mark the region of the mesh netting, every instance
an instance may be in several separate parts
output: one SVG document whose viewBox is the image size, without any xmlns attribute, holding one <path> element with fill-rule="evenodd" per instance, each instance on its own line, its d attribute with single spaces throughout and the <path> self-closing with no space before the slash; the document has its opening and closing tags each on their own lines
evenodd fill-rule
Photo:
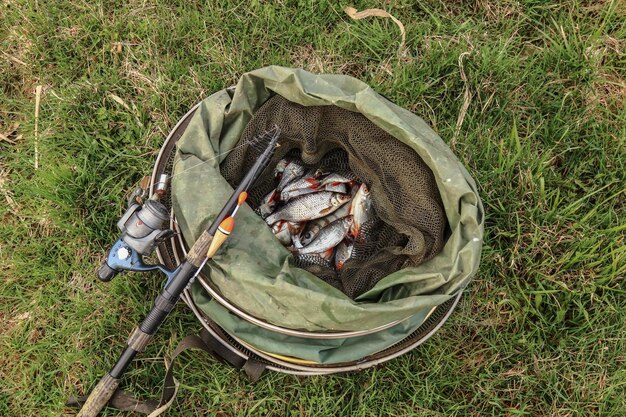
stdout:
<svg viewBox="0 0 626 417">
<path fill-rule="evenodd" d="M 376 216 L 362 227 L 364 240 L 355 242 L 352 256 L 337 273 L 330 263 L 315 257 L 300 256 L 295 258 L 295 265 L 310 272 L 354 298 L 370 289 L 382 278 L 405 267 L 419 264 L 435 256 L 443 248 L 446 219 L 441 199 L 432 173 L 416 152 L 381 129 L 361 114 L 333 106 L 301 106 L 275 94 L 256 112 L 244 130 L 239 145 L 249 142 L 259 133 L 277 125 L 281 128 L 280 145 L 270 164 L 249 194 L 248 203 L 256 209 L 262 198 L 276 186 L 272 171 L 277 162 L 286 156 L 299 157 L 308 168 L 317 167 L 351 177 L 367 184 Z M 220 165 L 222 176 L 235 188 L 259 155 L 254 146 L 236 147 Z"/>
</svg>

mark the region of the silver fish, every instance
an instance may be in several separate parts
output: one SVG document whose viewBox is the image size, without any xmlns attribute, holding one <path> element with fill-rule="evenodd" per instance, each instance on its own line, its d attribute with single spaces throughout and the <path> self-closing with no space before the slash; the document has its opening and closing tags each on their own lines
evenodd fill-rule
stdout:
<svg viewBox="0 0 626 417">
<path fill-rule="evenodd" d="M 348 189 L 346 183 L 329 183 L 324 186 L 323 189 L 327 191 L 338 192 L 343 193 L 347 193 Z"/>
<path fill-rule="evenodd" d="M 325 252 L 333 248 L 344 239 L 348 233 L 353 222 L 353 216 L 349 216 L 336 220 L 322 229 L 312 242 L 301 248 L 294 248 L 300 254 L 308 254 Z"/>
<path fill-rule="evenodd" d="M 258 208 L 258 210 L 262 218 L 265 218 L 271 214 L 274 210 L 278 201 L 279 193 L 275 190 L 273 190 L 263 198 L 261 203 Z"/>
<path fill-rule="evenodd" d="M 309 186 L 302 183 L 298 185 L 303 185 L 303 187 L 287 191 L 285 188 L 281 193 L 281 201 L 286 202 L 296 197 L 317 192 L 322 190 L 340 193 L 347 194 L 348 188 L 345 183 L 336 183 L 328 184 L 322 187 L 320 187 L 319 183 L 315 183 L 313 179 L 307 178 Z M 291 184 L 299 183 L 305 179 L 299 180 Z"/>
<path fill-rule="evenodd" d="M 293 235 L 298 235 L 303 227 L 304 223 L 298 223 L 283 221 L 279 221 L 272 225 L 272 230 L 274 234 L 281 243 L 285 246 L 291 245 Z"/>
<path fill-rule="evenodd" d="M 359 188 L 352 201 L 350 214 L 354 216 L 354 220 L 350 232 L 355 238 L 359 238 L 360 230 L 363 224 L 372 218 L 373 215 L 370 194 L 367 186 L 364 182 Z"/>
<path fill-rule="evenodd" d="M 319 180 L 325 173 L 319 169 L 311 169 L 305 173 L 302 177 L 291 182 L 282 189 L 282 191 L 289 191 L 303 187 L 305 187 L 311 184 L 319 184 Z"/>
<path fill-rule="evenodd" d="M 275 178 L 279 178 L 283 173 L 286 167 L 290 162 L 291 161 L 287 159 L 283 159 L 278 162 L 278 163 L 275 168 L 273 173 Z"/>
<path fill-rule="evenodd" d="M 350 203 L 342 206 L 337 210 L 335 212 L 316 220 L 308 222 L 302 233 L 294 240 L 294 244 L 300 244 L 301 246 L 308 245 L 323 228 L 336 220 L 346 216 L 350 214 Z"/>
<path fill-rule="evenodd" d="M 285 186 L 281 191 L 281 200 L 285 202 L 299 195 L 302 195 L 317 191 L 319 188 L 320 182 L 313 176 L 308 175 L 304 177 L 294 181 Z"/>
<path fill-rule="evenodd" d="M 345 179 L 345 178 L 331 174 L 323 180 L 318 179 L 327 174 L 320 169 L 309 171 L 304 177 L 289 184 L 281 191 L 281 199 L 284 203 L 297 196 L 308 194 L 322 190 L 343 193 L 347 193 L 348 189 L 346 185 L 351 181 L 345 183 L 338 181 L 326 181 L 326 178 L 330 177 L 337 180 Z"/>
<path fill-rule="evenodd" d="M 320 191 L 320 189 L 316 187 L 304 187 L 306 188 L 295 189 L 297 190 L 292 190 L 287 192 L 283 190 L 281 193 L 281 201 L 286 202 L 296 197 Z"/>
<path fill-rule="evenodd" d="M 341 175 L 336 173 L 332 173 L 328 175 L 321 181 L 321 185 L 325 186 L 326 185 L 334 183 L 349 183 L 353 181 Z"/>
<path fill-rule="evenodd" d="M 284 220 L 296 222 L 312 220 L 322 217 L 335 211 L 350 200 L 350 196 L 346 194 L 335 193 L 323 191 L 318 193 L 309 194 L 292 199 L 287 204 L 265 219 L 267 224 L 272 224 L 279 220 Z"/>
<path fill-rule="evenodd" d="M 278 185 L 275 189 L 280 192 L 285 186 L 298 178 L 302 177 L 305 172 L 305 168 L 299 163 L 295 161 L 290 161 L 285 168 Z"/>
<path fill-rule="evenodd" d="M 351 207 L 349 204 L 344 205 L 334 212 L 324 217 L 308 222 L 302 234 L 294 238 L 294 244 L 297 248 L 298 245 L 302 246 L 307 245 L 315 238 L 321 229 L 334 221 L 349 215 Z"/>
<path fill-rule="evenodd" d="M 335 267 L 337 271 L 343 268 L 345 262 L 351 257 L 352 253 L 354 247 L 352 242 L 347 242 L 344 240 L 337 246 L 335 256 Z"/>
</svg>

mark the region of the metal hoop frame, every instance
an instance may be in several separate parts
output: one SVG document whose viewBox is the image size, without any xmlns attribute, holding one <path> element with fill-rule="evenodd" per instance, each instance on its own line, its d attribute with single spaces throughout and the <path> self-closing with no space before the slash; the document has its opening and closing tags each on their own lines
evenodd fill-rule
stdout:
<svg viewBox="0 0 626 417">
<path fill-rule="evenodd" d="M 390 360 L 411 350 L 423 343 L 435 333 L 448 318 L 460 300 L 462 292 L 445 303 L 434 308 L 421 326 L 405 339 L 382 351 L 357 361 L 349 363 L 326 365 L 306 365 L 282 360 L 259 350 L 239 339 L 234 335 L 227 333 L 201 311 L 194 301 L 189 290 L 185 290 L 182 298 L 204 327 L 227 348 L 246 360 L 251 357 L 266 364 L 268 369 L 298 375 L 318 375 L 362 370 Z M 407 319 L 394 321 L 379 327 L 357 331 L 335 332 L 310 332 L 277 326 L 255 317 L 242 310 L 220 294 L 202 272 L 197 278 L 204 289 L 220 304 L 241 318 L 268 330 L 292 336 L 315 339 L 327 339 L 356 337 L 374 333 L 387 329 Z M 189 110 L 178 122 L 167 137 L 157 157 L 152 174 L 151 189 L 160 175 L 164 173 L 171 173 L 176 142 L 180 139 L 200 103 L 198 103 Z M 176 267 L 186 255 L 186 245 L 179 233 L 158 247 L 156 253 L 160 262 L 169 267 Z M 178 232 L 175 216 L 169 203 L 170 215 L 170 227 Z"/>
</svg>

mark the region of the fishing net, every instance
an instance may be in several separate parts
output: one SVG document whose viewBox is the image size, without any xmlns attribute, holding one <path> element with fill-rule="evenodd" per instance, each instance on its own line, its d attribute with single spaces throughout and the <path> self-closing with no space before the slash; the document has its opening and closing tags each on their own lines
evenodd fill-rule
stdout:
<svg viewBox="0 0 626 417">
<path fill-rule="evenodd" d="M 445 143 L 421 118 L 385 99 L 361 81 L 345 75 L 313 74 L 302 70 L 273 66 L 243 74 L 236 87 L 218 91 L 199 104 L 177 144 L 172 174 L 172 205 L 179 236 L 189 248 L 216 216 L 259 152 L 252 138 L 277 124 L 282 130 L 280 145 L 271 163 L 275 165 L 284 156 L 297 157 L 310 167 L 348 175 L 368 185 L 376 217 L 362 227 L 365 238 L 357 242 L 353 256 L 337 274 L 328 262 L 314 256 L 295 257 L 277 239 L 261 217 L 254 212 L 262 198 L 276 185 L 269 168 L 254 186 L 248 201 L 237 214 L 237 225 L 220 251 L 208 262 L 192 287 L 192 296 L 199 309 L 225 329 L 250 344 L 268 352 L 330 363 L 345 360 L 347 350 L 352 357 L 362 356 L 376 344 L 363 342 L 356 350 L 339 341 L 332 348 L 324 338 L 309 354 L 303 351 L 314 346 L 302 339 L 278 339 L 260 331 L 257 323 L 297 331 L 327 333 L 373 331 L 380 328 L 391 329 L 420 314 L 423 320 L 429 311 L 457 296 L 467 285 L 478 268 L 482 243 L 484 214 L 474 180 Z"/>
<path fill-rule="evenodd" d="M 316 256 L 299 256 L 294 259 L 295 266 L 305 269 L 342 291 L 351 298 L 355 298 L 374 287 L 378 281 L 392 273 L 408 266 L 416 266 L 434 257 L 443 247 L 447 222 L 441 198 L 432 172 L 415 151 L 378 127 L 363 115 L 335 106 L 303 106 L 290 101 L 279 95 L 275 95 L 264 103 L 247 124 L 238 145 L 249 143 L 258 133 L 277 125 L 281 130 L 280 146 L 272 160 L 270 167 L 286 156 L 299 158 L 309 168 L 321 167 L 324 171 L 340 173 L 368 185 L 376 217 L 364 224 L 362 238 L 355 241 L 352 256 L 337 273 L 331 263 Z M 234 188 L 259 156 L 256 146 L 237 146 L 220 165 L 220 173 Z M 271 169 L 267 169 L 249 195 L 249 204 L 256 209 L 264 196 L 277 186 Z"/>
</svg>

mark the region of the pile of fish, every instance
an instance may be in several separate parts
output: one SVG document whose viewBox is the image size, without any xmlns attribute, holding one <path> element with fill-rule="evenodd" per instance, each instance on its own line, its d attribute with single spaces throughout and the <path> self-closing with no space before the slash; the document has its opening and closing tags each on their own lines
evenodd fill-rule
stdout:
<svg viewBox="0 0 626 417">
<path fill-rule="evenodd" d="M 277 185 L 275 189 L 265 196 L 257 210 L 271 228 L 281 243 L 297 256 L 306 255 L 318 256 L 339 271 L 346 261 L 351 257 L 354 241 L 363 239 L 361 226 L 373 216 L 369 191 L 365 183 L 361 184 L 336 173 L 330 173 L 317 169 L 307 170 L 300 161 L 293 159 L 283 159 L 277 165 L 274 171 L 274 175 Z"/>
</svg>

